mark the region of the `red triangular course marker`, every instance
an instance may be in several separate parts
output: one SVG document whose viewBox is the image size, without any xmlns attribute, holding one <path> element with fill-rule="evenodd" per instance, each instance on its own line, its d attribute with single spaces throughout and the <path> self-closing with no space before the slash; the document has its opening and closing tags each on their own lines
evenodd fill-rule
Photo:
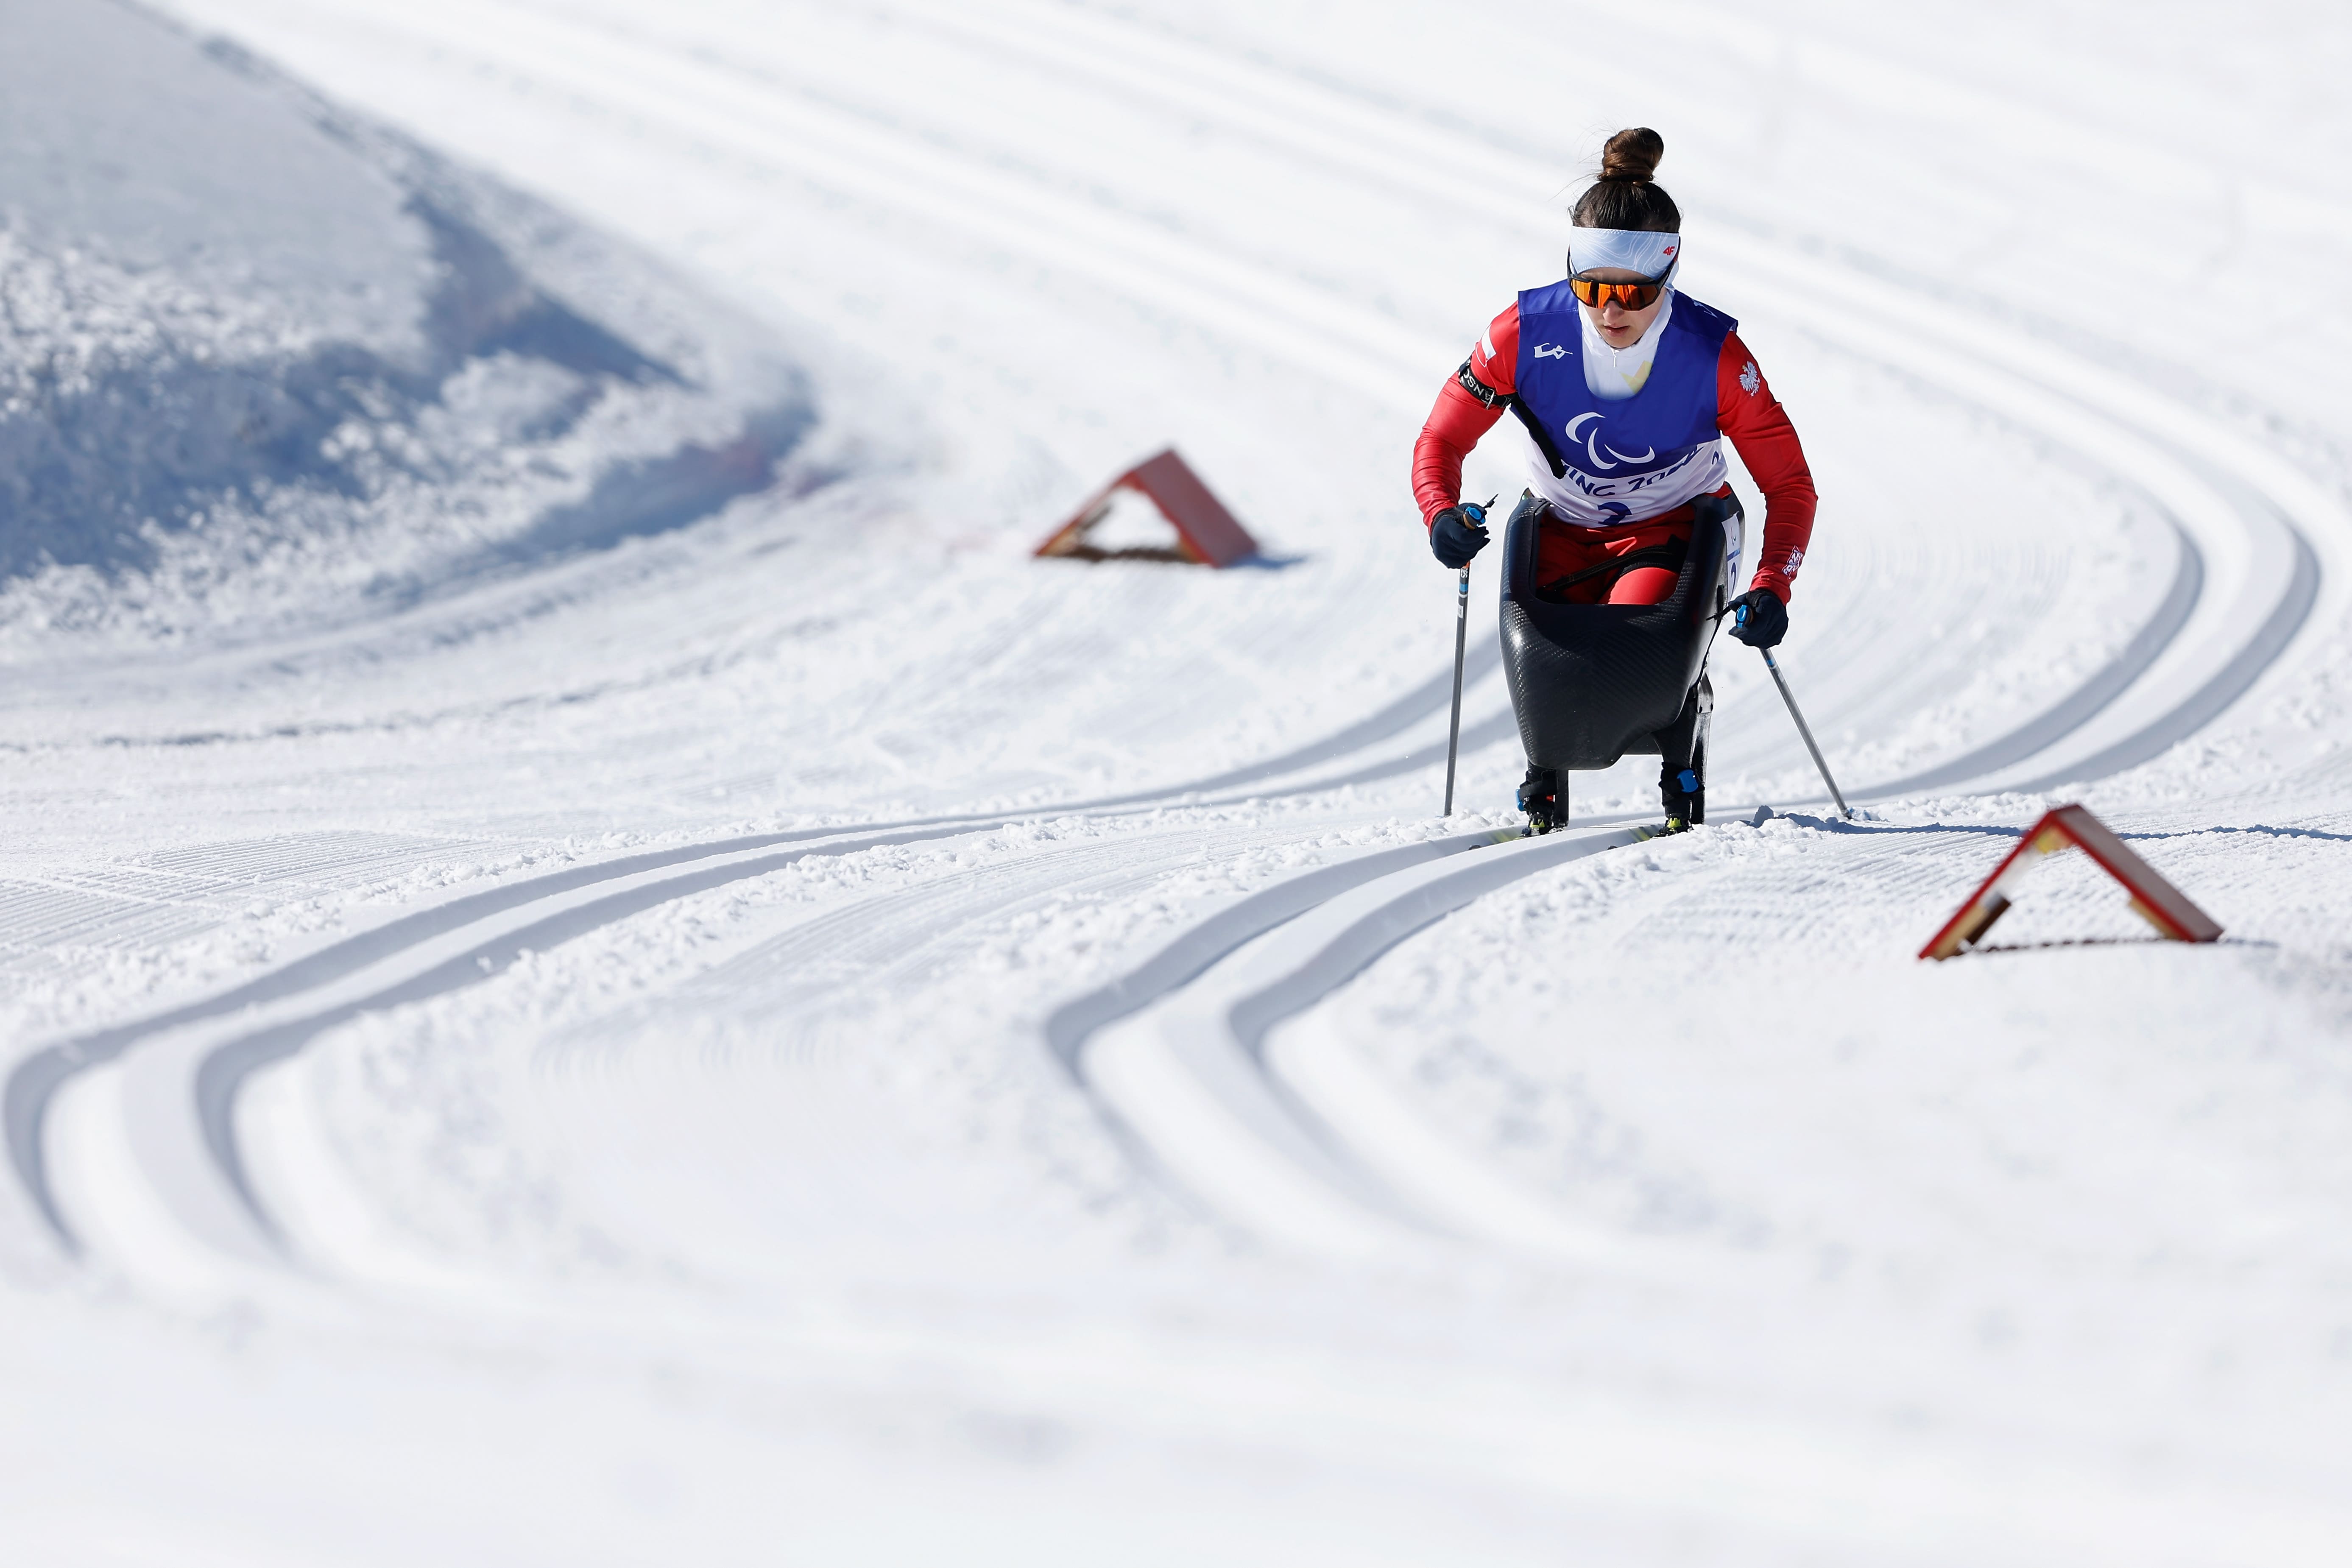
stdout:
<svg viewBox="0 0 2352 1568">
<path fill-rule="evenodd" d="M 2011 893 L 2042 857 L 2078 847 L 2130 893 L 2130 908 L 2168 939 L 2196 942 L 2214 942 L 2222 929 L 2080 804 L 2069 804 L 2047 813 L 1920 952 L 1920 959 L 1946 959 L 1969 950 L 2011 905 Z"/>
<path fill-rule="evenodd" d="M 1258 543 L 1171 447 L 1135 466 L 1103 487 L 1034 552 L 1038 557 L 1071 557 L 1094 560 L 1122 557 L 1187 561 L 1216 567 L 1227 567 L 1259 554 Z M 1108 514 L 1114 492 L 1127 489 L 1147 497 L 1175 528 L 1179 546 L 1173 551 L 1133 550 L 1104 551 L 1087 544 L 1086 536 Z"/>
</svg>

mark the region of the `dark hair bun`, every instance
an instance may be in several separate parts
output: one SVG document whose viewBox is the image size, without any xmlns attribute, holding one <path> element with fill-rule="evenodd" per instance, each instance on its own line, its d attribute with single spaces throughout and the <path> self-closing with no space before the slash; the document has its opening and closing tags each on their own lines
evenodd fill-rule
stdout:
<svg viewBox="0 0 2352 1568">
<path fill-rule="evenodd" d="M 1620 131 L 1610 138 L 1603 150 L 1599 178 L 1601 182 L 1651 183 L 1664 150 L 1663 139 L 1655 131 L 1646 128 L 1633 128 Z"/>
</svg>

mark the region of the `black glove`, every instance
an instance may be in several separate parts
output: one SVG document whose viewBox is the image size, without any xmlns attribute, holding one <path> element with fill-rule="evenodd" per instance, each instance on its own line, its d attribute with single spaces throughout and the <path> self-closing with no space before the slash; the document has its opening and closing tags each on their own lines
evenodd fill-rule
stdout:
<svg viewBox="0 0 2352 1568">
<path fill-rule="evenodd" d="M 1430 531 L 1431 547 L 1435 557 L 1448 568 L 1464 568 L 1488 542 L 1488 534 L 1484 526 L 1484 508 L 1475 505 L 1445 508 L 1433 518 Z"/>
<path fill-rule="evenodd" d="M 1769 589 L 1755 588 L 1733 601 L 1729 608 L 1733 621 L 1732 637 L 1760 650 L 1778 647 L 1789 628 L 1786 606 Z"/>
</svg>

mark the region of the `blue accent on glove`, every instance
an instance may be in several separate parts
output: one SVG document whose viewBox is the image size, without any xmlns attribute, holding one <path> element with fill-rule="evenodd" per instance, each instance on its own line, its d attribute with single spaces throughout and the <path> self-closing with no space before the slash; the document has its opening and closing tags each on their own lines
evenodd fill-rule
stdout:
<svg viewBox="0 0 2352 1568">
<path fill-rule="evenodd" d="M 1489 540 L 1484 525 L 1484 510 L 1476 505 L 1445 508 L 1433 518 L 1430 531 L 1431 549 L 1437 559 L 1449 568 L 1457 569 L 1466 566 Z"/>
<path fill-rule="evenodd" d="M 1787 608 L 1769 589 L 1752 589 L 1733 602 L 1734 612 L 1732 636 L 1744 643 L 1760 649 L 1769 649 L 1779 645 L 1788 630 Z"/>
</svg>

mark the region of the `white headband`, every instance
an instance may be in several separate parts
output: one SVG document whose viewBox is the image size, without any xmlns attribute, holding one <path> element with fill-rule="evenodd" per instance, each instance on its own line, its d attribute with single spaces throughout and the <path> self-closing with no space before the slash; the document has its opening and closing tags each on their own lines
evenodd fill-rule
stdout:
<svg viewBox="0 0 2352 1568">
<path fill-rule="evenodd" d="M 1678 266 L 1682 241 L 1678 234 L 1603 228 L 1576 227 L 1571 230 L 1569 250 L 1570 274 L 1616 268 L 1634 272 L 1645 279 L 1660 279 Z"/>
</svg>

